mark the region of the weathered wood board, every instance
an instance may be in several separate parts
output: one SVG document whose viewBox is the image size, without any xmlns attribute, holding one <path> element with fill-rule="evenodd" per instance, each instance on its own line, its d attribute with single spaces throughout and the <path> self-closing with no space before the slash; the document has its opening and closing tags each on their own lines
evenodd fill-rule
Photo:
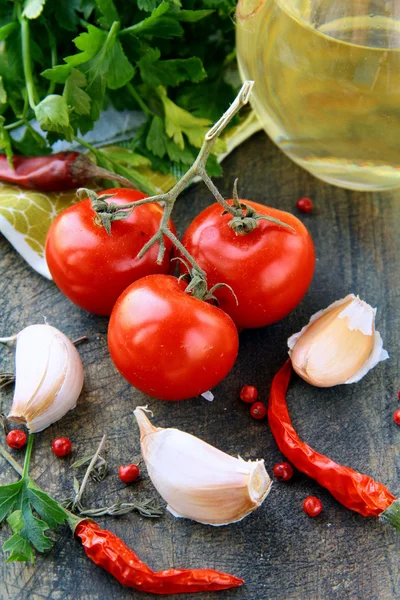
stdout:
<svg viewBox="0 0 400 600">
<path fill-rule="evenodd" d="M 243 384 L 255 384 L 266 400 L 271 379 L 286 357 L 286 337 L 301 327 L 312 313 L 352 291 L 378 307 L 377 325 L 392 358 L 379 366 L 358 384 L 318 390 L 295 378 L 288 395 L 293 421 L 300 434 L 320 452 L 384 481 L 393 492 L 399 491 L 399 452 L 400 430 L 391 419 L 398 406 L 399 373 L 400 295 L 400 192 L 380 194 L 350 192 L 323 184 L 290 162 L 263 134 L 257 134 L 224 162 L 224 178 L 216 183 L 227 197 L 237 175 L 242 196 L 296 213 L 295 200 L 304 194 L 314 199 L 315 211 L 309 215 L 300 215 L 314 237 L 317 254 L 316 272 L 311 288 L 298 308 L 283 321 L 264 329 L 243 332 L 240 337 L 240 354 L 232 373 L 214 390 L 215 400 L 212 404 L 199 398 L 179 403 L 166 403 L 146 398 L 127 384 L 113 367 L 107 351 L 107 320 L 81 311 L 64 298 L 54 285 L 33 272 L 3 238 L 0 242 L 0 334 L 9 335 L 30 324 L 42 322 L 44 318 L 74 339 L 86 333 L 90 340 L 79 347 L 85 369 L 85 387 L 76 410 L 38 436 L 32 463 L 32 475 L 43 488 L 59 499 L 72 493 L 72 463 L 75 457 L 94 451 L 104 432 L 108 437 L 106 453 L 111 473 L 103 483 L 90 485 L 84 503 L 94 506 L 132 498 L 158 497 L 145 472 L 138 484 L 127 488 L 118 480 L 117 467 L 139 458 L 139 437 L 132 411 L 136 405 L 150 404 L 159 426 L 175 426 L 192 433 L 228 452 L 247 458 L 265 458 L 268 471 L 281 457 L 266 423 L 251 420 L 247 406 L 238 401 L 238 391 Z M 151 566 L 158 569 L 170 567 L 212 567 L 244 577 L 246 586 L 233 591 L 200 595 L 203 600 L 219 597 L 240 600 L 392 600 L 400 597 L 400 534 L 374 519 L 366 519 L 341 507 L 323 488 L 299 473 L 289 485 L 276 482 L 262 508 L 241 522 L 227 527 L 213 528 L 174 518 L 169 513 L 154 522 L 133 514 L 118 518 L 102 518 L 99 522 L 122 537 Z M 53 549 L 45 556 L 39 556 L 35 565 L 1 564 L 0 598 L 6 600 L 81 600 L 146 599 L 152 596 L 123 588 L 114 579 L 90 562 L 66 526 L 59 529 Z M 180 233 L 211 200 L 206 187 L 197 184 L 182 197 L 176 207 L 175 222 Z M 50 449 L 51 440 L 60 435 L 70 436 L 74 446 L 74 455 L 64 460 L 55 458 Z M 325 511 L 316 519 L 307 518 L 301 508 L 303 499 L 311 493 L 322 499 Z M 10 370 L 13 364 L 13 350 L 0 349 L 0 370 Z M 0 458 L 0 481 L 5 484 L 16 480 L 12 469 Z M 0 392 L 4 411 L 9 408 L 13 390 Z M 10 534 L 6 525 L 0 529 L 0 543 Z"/>
</svg>

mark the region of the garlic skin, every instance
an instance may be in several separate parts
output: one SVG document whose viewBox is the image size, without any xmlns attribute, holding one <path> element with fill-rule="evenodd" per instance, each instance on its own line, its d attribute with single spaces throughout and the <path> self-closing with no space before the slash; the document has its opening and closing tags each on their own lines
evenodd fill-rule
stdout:
<svg viewBox="0 0 400 600">
<path fill-rule="evenodd" d="M 15 360 L 15 369 L 16 381 L 12 405 L 8 419 L 15 422 L 24 423 L 32 434 L 41 431 L 64 416 L 68 411 L 74 408 L 83 386 L 83 369 L 81 359 L 74 345 L 62 332 L 47 324 L 40 324 L 30 326 L 22 330 L 17 336 Z"/>
<path fill-rule="evenodd" d="M 383 342 L 379 333 L 375 329 L 375 322 L 376 310 L 353 294 L 349 294 L 344 298 L 333 303 L 325 309 L 314 314 L 307 325 L 299 332 L 293 335 L 288 340 L 289 352 L 293 367 L 297 374 L 310 384 L 319 387 L 327 387 L 342 384 L 355 383 L 364 377 L 376 364 L 389 358 L 387 351 L 383 349 Z"/>
<path fill-rule="evenodd" d="M 176 517 L 188 518 L 201 523 L 218 526 L 239 521 L 261 505 L 271 489 L 271 481 L 265 469 L 264 460 L 250 461 L 232 457 L 194 436 L 179 430 L 170 428 L 166 429 L 155 427 L 150 422 L 142 408 L 138 407 L 134 412 L 140 429 L 140 438 L 142 454 L 149 475 L 158 492 L 168 504 L 167 509 Z"/>
</svg>

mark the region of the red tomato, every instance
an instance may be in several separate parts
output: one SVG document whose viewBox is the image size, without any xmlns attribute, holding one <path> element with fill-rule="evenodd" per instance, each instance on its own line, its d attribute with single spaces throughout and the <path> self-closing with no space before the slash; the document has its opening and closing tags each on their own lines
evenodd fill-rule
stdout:
<svg viewBox="0 0 400 600">
<path fill-rule="evenodd" d="M 162 265 L 156 265 L 158 244 L 154 245 L 142 258 L 138 260 L 137 255 L 144 245 L 157 231 L 164 210 L 156 203 L 137 206 L 128 218 L 111 222 L 111 236 L 106 231 L 104 227 L 95 223 L 95 213 L 92 208 L 90 200 L 87 199 L 67 209 L 57 216 L 49 230 L 46 242 L 46 259 L 51 274 L 56 284 L 69 299 L 85 310 L 102 315 L 109 315 L 118 297 L 127 286 L 138 279 L 152 273 L 168 273 L 170 268 L 170 258 L 173 244 L 165 237 L 166 251 Z M 147 197 L 139 191 L 121 188 L 102 191 L 100 196 L 106 193 L 115 193 L 114 197 L 106 201 L 120 205 Z M 175 231 L 172 221 L 169 226 Z"/>
<path fill-rule="evenodd" d="M 164 400 L 182 400 L 196 396 L 215 386 L 227 375 L 234 363 L 238 352 L 238 336 L 236 328 L 230 317 L 217 307 L 197 299 L 184 292 L 185 284 L 174 277 L 166 275 L 150 275 L 134 283 L 125 290 L 116 303 L 111 316 L 108 333 L 109 350 L 116 367 L 127 380 L 137 388 L 149 395 Z"/>
<path fill-rule="evenodd" d="M 291 214 L 246 200 L 242 200 L 255 209 L 258 213 L 276 218 L 293 227 L 294 231 L 264 220 L 258 221 L 258 225 L 250 234 L 238 235 L 227 225 L 232 217 L 228 214 L 222 215 L 223 210 L 217 202 L 200 213 L 192 222 L 183 237 L 182 242 L 189 252 L 206 272 L 209 287 L 219 283 L 225 283 L 231 286 L 238 300 L 238 305 L 233 295 L 225 286 L 215 291 L 220 308 L 230 315 L 239 328 L 251 328 L 265 326 L 280 320 L 296 307 L 309 287 L 313 275 L 315 263 L 315 253 L 311 236 L 301 221 Z M 185 271 L 181 264 L 180 269 Z"/>
</svg>

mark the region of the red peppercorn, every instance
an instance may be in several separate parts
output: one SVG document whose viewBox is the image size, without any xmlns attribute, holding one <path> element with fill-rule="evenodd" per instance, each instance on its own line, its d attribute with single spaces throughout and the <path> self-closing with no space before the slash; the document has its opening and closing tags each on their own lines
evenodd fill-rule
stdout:
<svg viewBox="0 0 400 600">
<path fill-rule="evenodd" d="M 400 426 L 400 409 L 399 409 L 395 411 L 393 415 L 393 419 L 396 424 Z"/>
<path fill-rule="evenodd" d="M 296 203 L 296 206 L 301 212 L 306 213 L 312 212 L 311 211 L 313 207 L 313 203 L 311 199 L 307 197 L 303 197 L 299 199 L 298 199 Z"/>
<path fill-rule="evenodd" d="M 252 403 L 256 401 L 258 397 L 258 391 L 256 387 L 250 385 L 246 385 L 241 389 L 240 394 L 240 398 L 243 402 L 251 404 Z"/>
<path fill-rule="evenodd" d="M 280 481 L 284 482 L 288 481 L 292 478 L 293 474 L 293 467 L 287 462 L 281 462 L 274 465 L 273 469 L 273 473 L 276 478 Z"/>
<path fill-rule="evenodd" d="M 400 400 L 400 390 L 399 390 L 397 395 L 399 400 Z"/>
<path fill-rule="evenodd" d="M 253 418 L 258 419 L 262 419 L 266 417 L 267 413 L 267 408 L 264 403 L 260 402 L 254 402 L 250 408 L 250 413 Z"/>
<path fill-rule="evenodd" d="M 72 448 L 72 444 L 70 440 L 69 439 L 65 437 L 61 437 L 54 440 L 51 447 L 54 454 L 58 457 L 64 457 L 71 453 Z"/>
<path fill-rule="evenodd" d="M 317 497 L 313 496 L 309 496 L 304 500 L 303 505 L 303 509 L 306 514 L 310 517 L 315 517 L 319 515 L 321 513 L 322 509 L 322 503 Z"/>
<path fill-rule="evenodd" d="M 18 430 L 11 430 L 6 437 L 6 442 L 9 447 L 13 449 L 20 449 L 26 445 L 27 439 L 27 435 L 24 431 Z"/>
<path fill-rule="evenodd" d="M 130 483 L 135 482 L 138 478 L 140 474 L 139 468 L 137 464 L 132 464 L 125 466 L 119 466 L 119 477 L 122 482 L 126 483 Z"/>
</svg>

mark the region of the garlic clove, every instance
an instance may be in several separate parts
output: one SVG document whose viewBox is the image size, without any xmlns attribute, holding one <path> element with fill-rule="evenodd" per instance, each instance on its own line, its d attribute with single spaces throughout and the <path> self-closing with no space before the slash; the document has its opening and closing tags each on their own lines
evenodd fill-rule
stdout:
<svg viewBox="0 0 400 600">
<path fill-rule="evenodd" d="M 326 387 L 359 381 L 363 376 L 379 362 L 387 359 L 389 355 L 383 348 L 383 343 L 380 334 L 375 329 L 375 322 L 376 310 L 353 294 L 350 294 L 344 298 L 335 302 L 326 308 L 312 316 L 308 324 L 299 332 L 291 336 L 288 341 L 289 352 L 294 370 L 310 384 L 320 387 Z"/>
<path fill-rule="evenodd" d="M 152 425 L 142 408 L 138 407 L 134 412 L 139 426 L 142 454 L 150 477 L 158 492 L 168 504 L 167 508 L 174 516 L 188 518 L 205 524 L 216 525 L 224 525 L 241 520 L 262 504 L 271 489 L 271 481 L 265 469 L 264 460 L 248 461 L 230 456 L 196 437 L 180 430 L 157 428 Z"/>
<path fill-rule="evenodd" d="M 62 332 L 47 324 L 28 326 L 18 334 L 17 339 L 15 359 L 15 370 L 16 380 L 13 401 L 10 413 L 7 418 L 15 422 L 25 423 L 31 433 L 39 432 L 58 420 L 70 410 L 74 408 L 83 386 L 83 369 L 81 359 L 74 345 Z"/>
</svg>

